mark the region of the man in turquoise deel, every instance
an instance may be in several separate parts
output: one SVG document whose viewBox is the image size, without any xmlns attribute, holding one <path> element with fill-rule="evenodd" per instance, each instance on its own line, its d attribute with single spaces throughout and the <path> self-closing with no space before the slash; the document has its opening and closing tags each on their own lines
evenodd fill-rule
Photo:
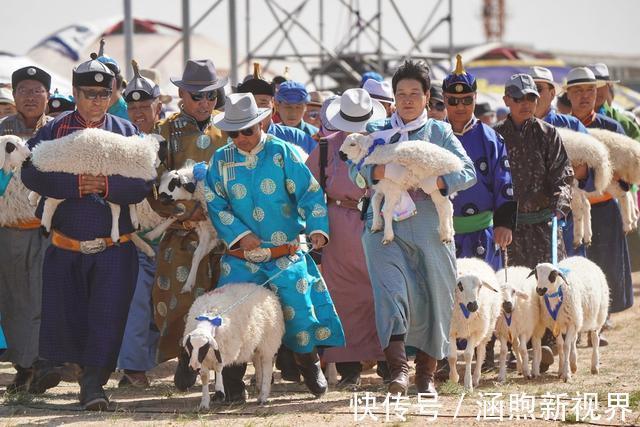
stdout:
<svg viewBox="0 0 640 427">
<path fill-rule="evenodd" d="M 221 275 L 218 287 L 244 282 L 268 285 L 281 301 L 285 323 L 284 345 L 291 349 L 308 388 L 316 397 L 326 393 L 327 384 L 316 351 L 316 346 L 331 347 L 344 345 L 344 332 L 325 283 L 311 257 L 299 249 L 298 236 L 304 231 L 315 250 L 327 244 L 329 236 L 327 209 L 323 193 L 318 183 L 290 145 L 274 136 L 263 133 L 260 124 L 271 112 L 267 109 L 259 109 L 251 93 L 229 95 L 225 102 L 225 112 L 214 117 L 214 124 L 227 133 L 233 142 L 217 150 L 209 166 L 206 181 L 206 195 L 210 217 L 218 233 L 229 249 L 221 260 Z M 242 401 L 245 393 L 242 379 L 246 365 L 224 370 L 223 375 L 227 400 Z"/>
</svg>

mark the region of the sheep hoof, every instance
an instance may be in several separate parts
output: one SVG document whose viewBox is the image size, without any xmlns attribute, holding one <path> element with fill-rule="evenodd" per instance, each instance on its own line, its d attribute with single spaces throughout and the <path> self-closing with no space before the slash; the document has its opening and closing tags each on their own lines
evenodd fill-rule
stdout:
<svg viewBox="0 0 640 427">
<path fill-rule="evenodd" d="M 225 400 L 225 396 L 224 392 L 220 391 L 215 391 L 215 392 L 213 395 L 213 401 L 217 403 L 223 403 Z"/>
<path fill-rule="evenodd" d="M 258 398 L 257 400 L 257 404 L 260 406 L 265 406 L 267 403 L 267 399 L 265 398 Z"/>
<path fill-rule="evenodd" d="M 382 240 L 382 245 L 386 245 L 385 246 L 389 244 L 393 241 L 393 238 L 390 239 L 386 238 Z"/>
<path fill-rule="evenodd" d="M 208 403 L 204 404 L 206 403 L 200 403 L 199 408 L 197 409 L 202 410 L 209 410 L 210 408 Z"/>
<path fill-rule="evenodd" d="M 182 294 L 191 292 L 191 291 L 190 287 L 186 286 L 185 286 L 181 289 L 180 293 Z"/>
<path fill-rule="evenodd" d="M 595 375 L 599 374 L 599 368 L 597 367 L 592 367 L 591 369 L 591 373 Z"/>
</svg>

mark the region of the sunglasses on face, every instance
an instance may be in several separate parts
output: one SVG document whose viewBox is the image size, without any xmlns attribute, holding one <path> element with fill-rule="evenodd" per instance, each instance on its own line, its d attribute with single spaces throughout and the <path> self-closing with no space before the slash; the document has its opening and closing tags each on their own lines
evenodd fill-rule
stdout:
<svg viewBox="0 0 640 427">
<path fill-rule="evenodd" d="M 528 102 L 534 102 L 539 98 L 534 94 L 530 93 L 520 98 L 512 98 L 514 102 L 518 104 L 521 103 L 526 100 Z"/>
<path fill-rule="evenodd" d="M 461 98 L 449 97 L 447 99 L 447 104 L 450 106 L 456 106 L 461 103 L 463 105 L 467 106 L 472 105 L 474 101 L 474 97 L 472 96 L 469 96 Z"/>
<path fill-rule="evenodd" d="M 307 113 L 308 117 L 312 119 L 316 119 L 320 116 L 320 112 L 318 111 L 312 111 Z"/>
<path fill-rule="evenodd" d="M 206 98 L 206 100 L 211 101 L 215 100 L 217 97 L 217 92 L 215 91 L 211 91 L 207 92 L 193 93 L 188 93 L 193 101 L 200 101 Z"/>
<path fill-rule="evenodd" d="M 430 108 L 440 112 L 444 111 L 446 107 L 443 101 L 437 101 L 435 102 L 430 102 L 429 105 Z"/>
<path fill-rule="evenodd" d="M 105 90 L 99 91 L 91 90 L 79 89 L 80 91 L 86 99 L 91 100 L 95 100 L 97 99 L 101 101 L 105 101 L 110 99 L 112 95 L 112 91 L 110 90 Z"/>
<path fill-rule="evenodd" d="M 232 139 L 234 139 L 238 138 L 239 134 L 241 134 L 245 136 L 252 136 L 254 133 L 254 129 L 255 128 L 251 127 L 249 128 L 243 129 L 239 131 L 227 131 L 228 136 Z"/>
</svg>

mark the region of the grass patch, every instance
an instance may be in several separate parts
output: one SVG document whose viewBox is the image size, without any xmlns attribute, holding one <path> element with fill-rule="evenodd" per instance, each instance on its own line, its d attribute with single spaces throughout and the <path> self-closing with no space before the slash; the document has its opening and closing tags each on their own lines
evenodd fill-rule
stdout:
<svg viewBox="0 0 640 427">
<path fill-rule="evenodd" d="M 458 395 L 462 394 L 465 390 L 463 386 L 457 383 L 455 383 L 449 380 L 446 381 L 448 382 L 446 382 L 440 386 L 438 391 L 440 395 Z"/>
<path fill-rule="evenodd" d="M 43 399 L 32 394 L 25 392 L 10 393 L 6 392 L 3 396 L 3 404 L 7 406 L 17 406 L 34 404 L 43 402 Z"/>
<path fill-rule="evenodd" d="M 630 393 L 629 398 L 629 405 L 631 409 L 636 409 L 640 408 L 640 390 L 636 390 L 636 391 Z"/>
</svg>

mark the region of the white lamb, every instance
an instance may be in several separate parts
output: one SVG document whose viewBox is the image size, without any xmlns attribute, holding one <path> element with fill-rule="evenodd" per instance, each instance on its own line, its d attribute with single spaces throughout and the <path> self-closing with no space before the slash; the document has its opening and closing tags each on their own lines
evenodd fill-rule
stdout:
<svg viewBox="0 0 640 427">
<path fill-rule="evenodd" d="M 637 200 L 632 194 L 621 187 L 617 179 L 619 179 L 629 184 L 640 184 L 640 144 L 633 139 L 624 135 L 602 129 L 591 129 L 590 127 L 589 132 L 607 147 L 612 168 L 616 179 L 612 180 L 606 190 L 609 193 L 619 201 L 623 224 L 623 230 L 627 233 L 636 228 L 639 218 Z"/>
<path fill-rule="evenodd" d="M 463 164 L 459 158 L 449 151 L 439 146 L 423 141 L 406 141 L 378 146 L 371 154 L 367 155 L 374 141 L 373 137 L 354 133 L 348 136 L 340 147 L 340 152 L 353 162 L 357 163 L 364 159 L 363 165 L 372 164 L 381 165 L 396 163 L 406 167 L 410 172 L 410 176 L 406 182 L 400 183 L 384 178 L 380 180 L 373 186 L 374 192 L 371 200 L 373 216 L 372 232 L 379 231 L 384 227 L 384 237 L 382 243 L 388 245 L 394 238 L 392 223 L 393 212 L 401 197 L 402 191 L 421 187 L 420 180 L 428 177 L 445 175 L 449 173 L 462 170 Z M 438 232 L 442 242 L 451 242 L 454 234 L 453 223 L 453 206 L 448 197 L 442 195 L 438 189 L 430 194 L 438 214 L 439 220 Z M 385 202 L 381 212 L 384 222 L 380 216 L 380 207 L 384 196 Z"/>
<path fill-rule="evenodd" d="M 29 219 L 34 217 L 34 209 L 29 205 L 27 197 L 29 191 L 22 183 L 20 176 L 20 169 L 24 161 L 30 156 L 30 152 L 26 144 L 20 137 L 13 135 L 0 136 L 0 167 L 5 174 L 13 173 L 11 179 L 5 190 L 4 194 L 0 199 L 0 226 L 8 226 L 16 223 L 22 220 Z"/>
<path fill-rule="evenodd" d="M 207 215 L 207 204 L 205 194 L 205 186 L 203 181 L 196 182 L 193 173 L 193 165 L 189 164 L 181 169 L 168 171 L 162 175 L 158 189 L 159 197 L 162 202 L 169 203 L 181 200 L 197 200 Z M 198 267 L 202 259 L 212 251 L 218 244 L 217 233 L 208 217 L 196 223 L 196 231 L 199 241 L 193 256 L 190 271 L 181 292 L 186 293 L 192 291 L 196 281 Z M 147 238 L 154 239 L 160 236 L 176 219 L 173 217 L 166 220 L 153 230 L 146 234 Z"/>
<path fill-rule="evenodd" d="M 156 177 L 159 144 L 156 138 L 152 136 L 135 136 L 127 137 L 100 129 L 91 128 L 78 131 L 61 138 L 42 142 L 35 147 L 32 152 L 32 162 L 37 169 L 44 172 L 64 172 L 79 175 L 87 174 L 108 176 L 113 175 L 119 175 L 129 178 L 139 178 L 150 181 Z M 42 226 L 49 233 L 53 216 L 57 207 L 63 200 L 48 197 L 45 201 L 41 221 Z M 113 242 L 118 242 L 120 238 L 119 223 L 121 206 L 108 201 L 112 216 L 112 224 L 110 236 Z M 135 207 L 131 205 L 129 210 L 133 226 L 137 229 L 139 222 Z M 30 195 L 32 202 L 34 197 Z"/>
<path fill-rule="evenodd" d="M 230 284 L 198 297 L 194 302 L 189 311 L 182 343 L 190 357 L 189 367 L 200 373 L 202 388 L 201 409 L 208 409 L 210 403 L 209 388 L 209 372 L 212 368 L 216 372 L 215 387 L 215 398 L 224 400 L 222 368 L 229 365 L 253 362 L 256 373 L 256 385 L 259 393 L 257 400 L 259 404 L 265 404 L 270 394 L 274 356 L 280 346 L 284 331 L 283 313 L 278 298 L 266 288 L 250 283 Z M 221 324 L 215 327 L 216 317 L 221 318 Z M 196 320 L 207 318 L 210 320 Z"/>
<path fill-rule="evenodd" d="M 496 274 L 502 296 L 502 312 L 496 323 L 495 333 L 500 342 L 499 372 L 498 381 L 503 382 L 506 377 L 507 341 L 511 342 L 515 353 L 518 366 L 526 379 L 540 376 L 541 348 L 540 339 L 544 333 L 544 329 L 539 321 L 539 299 L 536 293 L 536 280 L 529 277 L 530 269 L 522 266 L 515 266 L 507 268 L 507 275 L 505 279 L 505 270 L 501 269 Z M 539 338 L 532 343 L 537 344 L 533 349 L 533 369 L 529 369 L 529 358 L 527 348 L 527 342 L 534 336 Z"/>
<path fill-rule="evenodd" d="M 530 274 L 536 276 L 537 284 L 536 290 L 540 298 L 540 319 L 543 326 L 552 330 L 556 337 L 559 359 L 559 377 L 566 382 L 571 379 L 571 374 L 577 371 L 577 335 L 581 332 L 589 332 L 593 349 L 591 365 L 592 374 L 599 373 L 599 333 L 607 318 L 609 303 L 609 288 L 604 273 L 596 264 L 584 257 L 571 257 L 559 262 L 558 267 L 548 263 L 538 264 Z M 555 321 L 550 313 L 557 313 Z M 534 340 L 540 340 L 534 336 Z"/>
<path fill-rule="evenodd" d="M 577 180 L 573 180 L 571 207 L 573 215 L 574 227 L 573 246 L 577 247 L 583 244 L 590 245 L 592 237 L 590 204 L 588 198 L 601 195 L 605 190 L 611 181 L 613 172 L 609 158 L 609 153 L 605 145 L 596 138 L 588 134 L 577 132 L 564 128 L 557 128 L 572 166 L 586 165 L 594 171 L 594 181 L 595 191 L 589 192 L 580 189 Z"/>
<path fill-rule="evenodd" d="M 465 367 L 464 386 L 470 390 L 479 384 L 481 369 L 486 353 L 486 345 L 493 333 L 497 319 L 500 314 L 501 299 L 498 290 L 498 283 L 493 269 L 485 262 L 476 258 L 457 259 L 458 276 L 456 285 L 454 305 L 449 335 L 450 345 L 448 360 L 450 371 L 449 379 L 457 384 L 459 377 L 456 366 L 457 360 L 456 338 L 467 339 L 467 345 L 464 351 Z M 471 365 L 475 349 L 477 355 L 475 368 L 472 380 Z"/>
</svg>

